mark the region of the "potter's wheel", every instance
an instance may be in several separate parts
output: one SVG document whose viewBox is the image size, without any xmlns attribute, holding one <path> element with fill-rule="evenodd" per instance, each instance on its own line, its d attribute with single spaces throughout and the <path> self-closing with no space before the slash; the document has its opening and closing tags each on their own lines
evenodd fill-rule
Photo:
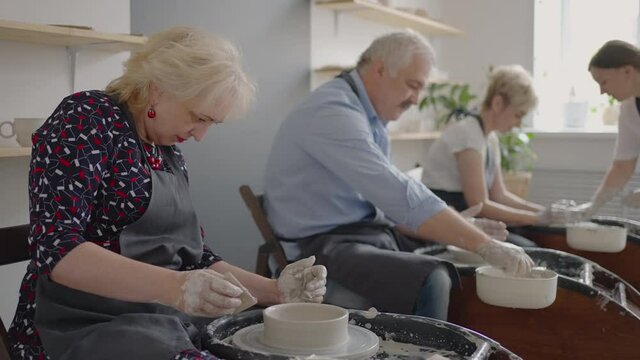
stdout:
<svg viewBox="0 0 640 360">
<path fill-rule="evenodd" d="M 297 349 L 283 349 L 271 347 L 263 343 L 264 324 L 260 323 L 246 327 L 237 331 L 233 336 L 232 341 L 234 345 L 241 349 L 249 351 L 267 354 L 290 356 L 307 356 L 311 355 L 324 356 L 340 359 L 365 359 L 375 355 L 378 350 L 379 344 L 379 339 L 377 335 L 367 329 L 353 325 L 348 325 L 348 329 L 349 341 L 345 344 L 338 347 L 312 351 Z"/>
</svg>

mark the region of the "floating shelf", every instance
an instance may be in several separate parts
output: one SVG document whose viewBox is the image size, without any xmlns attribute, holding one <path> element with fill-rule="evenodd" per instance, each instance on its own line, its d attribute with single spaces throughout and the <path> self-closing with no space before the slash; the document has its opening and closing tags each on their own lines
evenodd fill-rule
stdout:
<svg viewBox="0 0 640 360">
<path fill-rule="evenodd" d="M 14 147 L 8 148 L 10 147 L 4 148 L 0 147 L 0 158 L 15 157 L 21 157 L 30 156 L 31 154 L 31 150 L 33 150 L 29 147 Z"/>
<path fill-rule="evenodd" d="M 98 32 L 88 29 L 77 28 L 62 26 L 34 24 L 7 20 L 0 20 L 0 40 L 4 40 L 22 42 L 63 46 L 78 47 L 90 45 L 103 47 L 110 50 L 125 51 L 132 50 L 140 46 L 146 41 L 146 37 L 126 34 L 115 34 Z"/>
<path fill-rule="evenodd" d="M 318 68 L 313 69 L 313 73 L 318 75 L 331 76 L 335 76 L 339 74 L 344 71 L 352 70 L 356 65 L 351 66 L 335 65 L 325 65 L 325 66 Z M 427 83 L 452 83 L 452 81 L 448 79 L 429 79 Z"/>
<path fill-rule="evenodd" d="M 344 71 L 350 70 L 354 68 L 356 66 L 331 65 L 327 65 L 322 67 L 314 69 L 313 72 L 317 74 L 325 74 L 329 75 L 336 74 L 336 75 Z"/>
<path fill-rule="evenodd" d="M 441 35 L 460 35 L 463 31 L 431 19 L 366 0 L 335 0 L 331 1 L 317 1 L 315 6 L 339 12 L 349 12 L 355 15 L 372 21 L 391 26 L 398 27 L 407 27 L 426 34 Z"/>
<path fill-rule="evenodd" d="M 391 133 L 389 138 L 393 141 L 397 141 L 420 140 L 433 140 L 439 138 L 440 132 L 435 131 L 433 132 L 426 132 L 404 133 Z"/>
</svg>

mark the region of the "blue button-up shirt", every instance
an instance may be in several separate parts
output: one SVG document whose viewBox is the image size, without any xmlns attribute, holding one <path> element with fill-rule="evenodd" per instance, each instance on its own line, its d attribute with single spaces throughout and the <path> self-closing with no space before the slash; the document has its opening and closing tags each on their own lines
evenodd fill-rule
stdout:
<svg viewBox="0 0 640 360">
<path fill-rule="evenodd" d="M 264 206 L 270 223 L 278 236 L 291 239 L 304 237 L 328 231 L 340 225 L 356 222 L 375 217 L 377 207 L 383 212 L 387 219 L 415 230 L 424 221 L 444 209 L 447 205 L 421 183 L 410 178 L 397 169 L 390 160 L 389 138 L 385 122 L 378 118 L 359 75 L 355 70 L 351 72 L 359 97 L 342 78 L 332 80 L 317 89 L 295 108 L 281 126 L 272 146 L 266 169 Z"/>
</svg>

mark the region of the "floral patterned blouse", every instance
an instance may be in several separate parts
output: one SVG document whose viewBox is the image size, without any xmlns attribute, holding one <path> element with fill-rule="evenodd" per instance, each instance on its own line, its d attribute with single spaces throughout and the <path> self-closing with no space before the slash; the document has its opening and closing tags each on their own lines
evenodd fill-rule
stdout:
<svg viewBox="0 0 640 360">
<path fill-rule="evenodd" d="M 150 203 L 151 193 L 151 170 L 144 157 L 149 156 L 138 145 L 137 136 L 125 109 L 100 90 L 74 93 L 63 100 L 44 124 L 33 136 L 32 156 L 29 173 L 30 233 L 29 240 L 31 259 L 20 288 L 19 303 L 9 333 L 14 357 L 20 359 L 47 359 L 34 323 L 36 282 L 39 276 L 50 274 L 55 265 L 69 252 L 83 242 L 90 241 L 113 252 L 120 253 L 119 234 L 126 227 L 140 218 Z M 208 267 L 221 259 L 203 244 L 205 250 L 199 263 L 186 266 L 182 270 Z M 190 350 L 178 355 L 176 359 L 212 358 L 204 352 Z M 171 146 L 179 159 L 181 171 L 187 172 L 182 154 L 177 147 Z M 160 171 L 171 171 L 164 164 Z"/>
</svg>

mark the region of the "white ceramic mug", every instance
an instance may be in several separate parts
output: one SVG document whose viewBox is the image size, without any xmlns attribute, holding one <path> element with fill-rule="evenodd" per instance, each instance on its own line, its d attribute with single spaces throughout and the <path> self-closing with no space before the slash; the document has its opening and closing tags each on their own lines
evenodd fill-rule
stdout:
<svg viewBox="0 0 640 360">
<path fill-rule="evenodd" d="M 15 130 L 13 124 L 13 122 L 9 121 L 0 122 L 0 148 L 14 147 L 18 147 L 20 146 L 17 142 L 15 135 Z"/>
<path fill-rule="evenodd" d="M 15 118 L 13 122 L 7 121 L 0 123 L 0 137 L 7 139 L 11 138 L 15 135 L 19 145 L 23 147 L 31 147 L 32 143 L 31 138 L 33 133 L 43 124 L 46 119 L 44 118 Z M 8 126 L 11 130 L 9 134 L 7 134 L 2 130 Z"/>
</svg>

